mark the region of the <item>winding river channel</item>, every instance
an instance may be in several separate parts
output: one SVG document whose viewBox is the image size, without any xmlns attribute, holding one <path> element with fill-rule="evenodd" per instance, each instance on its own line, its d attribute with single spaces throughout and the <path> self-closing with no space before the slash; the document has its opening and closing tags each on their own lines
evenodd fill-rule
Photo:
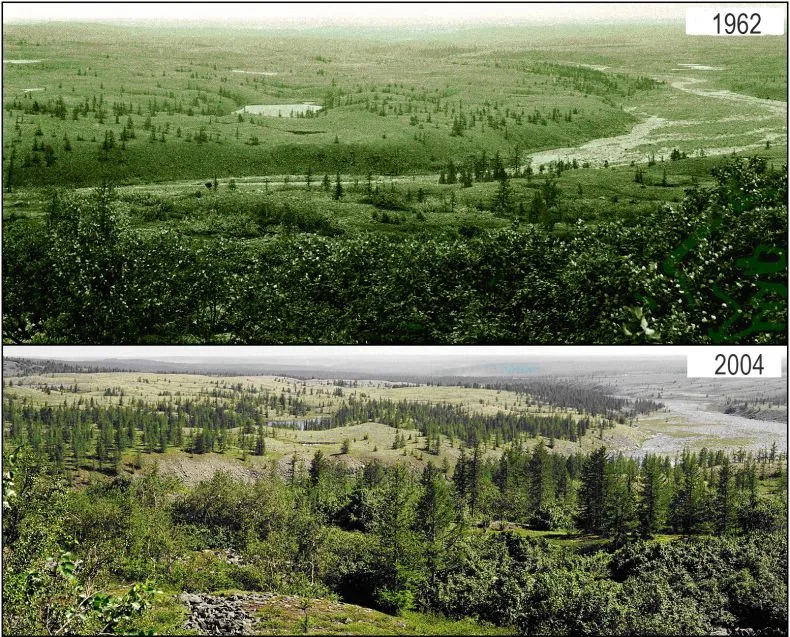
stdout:
<svg viewBox="0 0 790 637">
<path fill-rule="evenodd" d="M 601 167 L 646 162 L 651 154 L 668 156 L 672 149 L 682 141 L 692 139 L 699 142 L 698 150 L 702 150 L 706 155 L 721 155 L 763 148 L 766 142 L 786 139 L 786 122 L 787 102 L 764 99 L 720 89 L 708 89 L 698 86 L 706 81 L 697 77 L 674 77 L 670 78 L 656 78 L 668 81 L 673 89 L 707 99 L 729 102 L 734 107 L 731 115 L 711 120 L 671 120 L 656 114 L 642 114 L 645 118 L 634 126 L 628 133 L 610 137 L 595 139 L 576 147 L 560 148 L 533 153 L 529 157 L 534 168 L 560 161 L 566 162 L 575 160 L 581 165 L 589 163 L 590 167 Z M 686 134 L 666 134 L 669 127 L 705 126 L 712 124 L 719 125 L 722 133 L 700 137 L 692 137 Z M 728 124 L 738 121 L 760 123 L 756 129 L 727 135 Z M 732 145 L 712 145 L 710 141 L 732 138 Z M 737 143 L 738 138 L 760 138 L 749 143 Z M 784 118 L 784 125 L 777 125 L 776 118 Z"/>
</svg>

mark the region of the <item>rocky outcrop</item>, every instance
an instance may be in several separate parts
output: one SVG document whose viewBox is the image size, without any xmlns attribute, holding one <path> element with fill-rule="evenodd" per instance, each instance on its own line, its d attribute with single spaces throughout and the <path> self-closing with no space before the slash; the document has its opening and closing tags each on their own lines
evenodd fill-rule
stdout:
<svg viewBox="0 0 790 637">
<path fill-rule="evenodd" d="M 197 594 L 183 593 L 178 598 L 188 605 L 188 616 L 183 628 L 194 630 L 203 635 L 235 635 L 252 634 L 256 619 L 251 610 L 275 596 L 265 593 L 255 593 L 240 595 L 219 596 L 207 594 Z"/>
</svg>

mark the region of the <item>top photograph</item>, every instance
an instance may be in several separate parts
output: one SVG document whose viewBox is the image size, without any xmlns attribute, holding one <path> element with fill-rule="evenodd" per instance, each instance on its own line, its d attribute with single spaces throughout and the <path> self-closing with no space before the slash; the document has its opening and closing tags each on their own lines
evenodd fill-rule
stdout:
<svg viewBox="0 0 790 637">
<path fill-rule="evenodd" d="M 786 344 L 788 331 L 787 4 L 715 5 L 636 3 L 460 4 L 4 3 L 2 9 L 2 336 L 4 344 Z"/>
</svg>

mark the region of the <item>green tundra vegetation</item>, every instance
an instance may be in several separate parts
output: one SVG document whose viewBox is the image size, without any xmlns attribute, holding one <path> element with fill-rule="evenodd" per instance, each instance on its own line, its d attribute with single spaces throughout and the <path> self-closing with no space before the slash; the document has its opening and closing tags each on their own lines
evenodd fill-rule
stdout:
<svg viewBox="0 0 790 637">
<path fill-rule="evenodd" d="M 631 401 L 554 381 L 531 381 L 524 386 L 421 387 L 420 392 L 437 392 L 434 399 L 387 400 L 386 392 L 418 391 L 405 385 L 337 381 L 318 384 L 275 378 L 260 382 L 195 377 L 193 390 L 184 375 L 64 374 L 12 377 L 4 385 L 3 564 L 3 630 L 9 634 L 148 632 L 183 634 L 187 610 L 179 593 L 249 594 L 256 591 L 298 597 L 303 614 L 295 618 L 270 607 L 260 608 L 253 633 L 308 632 L 327 618 L 322 610 L 333 600 L 379 611 L 365 624 L 348 615 L 334 618 L 333 633 L 606 634 L 699 634 L 746 629 L 765 635 L 781 634 L 787 624 L 787 463 L 775 447 L 754 454 L 722 449 L 634 459 L 595 444 L 599 432 L 663 407 L 650 399 Z M 254 475 L 219 470 L 197 480 L 184 480 L 163 469 L 168 458 L 191 462 L 206 457 L 234 457 L 235 467 L 255 463 Z M 357 455 L 369 441 L 355 436 L 377 432 L 375 424 L 392 432 L 390 454 Z M 337 432 L 334 453 L 320 446 L 300 455 L 309 431 L 293 430 L 298 417 L 307 430 Z M 446 390 L 469 396 L 451 403 L 437 397 Z M 291 435 L 302 436 L 290 448 L 283 445 Z M 593 444 L 581 451 L 582 438 Z"/>
<path fill-rule="evenodd" d="M 467 32 L 357 32 L 137 27 L 4 24 L 3 167 L 4 335 L 5 342 L 155 343 L 783 343 L 786 337 L 786 102 L 786 58 L 783 38 L 686 38 L 680 25 L 474 29 Z"/>
<path fill-rule="evenodd" d="M 715 186 L 690 190 L 679 204 L 644 214 L 637 219 L 570 224 L 559 232 L 532 223 L 449 236 L 366 234 L 338 237 L 332 219 L 319 212 L 299 213 L 281 202 L 254 207 L 242 222 L 250 234 L 265 235 L 272 218 L 317 231 L 276 233 L 269 238 L 193 237 L 174 229 L 137 228 L 110 188 L 100 188 L 87 197 L 54 193 L 45 217 L 20 219 L 4 226 L 4 335 L 10 342 L 125 343 L 162 342 L 296 343 L 559 343 L 708 342 L 781 343 L 786 337 L 786 172 L 770 169 L 762 159 L 730 162 L 714 171 Z M 224 203 L 238 212 L 245 210 L 232 195 Z"/>
</svg>

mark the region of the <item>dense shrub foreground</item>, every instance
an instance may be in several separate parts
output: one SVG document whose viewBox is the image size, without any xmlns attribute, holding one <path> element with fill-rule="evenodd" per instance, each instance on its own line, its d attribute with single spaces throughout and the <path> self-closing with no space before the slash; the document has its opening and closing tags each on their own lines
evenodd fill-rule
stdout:
<svg viewBox="0 0 790 637">
<path fill-rule="evenodd" d="M 680 204 L 651 213 L 632 225 L 619 221 L 549 230 L 537 225 L 483 233 L 471 238 L 391 237 L 375 235 L 349 238 L 287 233 L 265 243 L 226 239 L 209 241 L 185 237 L 174 231 L 133 230 L 113 202 L 112 190 L 102 188 L 86 199 L 71 195 L 55 195 L 46 221 L 16 220 L 4 229 L 4 339 L 15 342 L 131 343 L 148 342 L 329 343 L 703 343 L 707 342 L 784 343 L 787 320 L 786 258 L 787 194 L 786 172 L 770 170 L 762 159 L 731 161 L 713 172 L 718 184 L 709 190 L 691 189 Z"/>
<path fill-rule="evenodd" d="M 716 629 L 752 628 L 760 634 L 780 634 L 787 626 L 786 472 L 783 464 L 735 456 L 735 468 L 722 454 L 685 454 L 675 467 L 655 456 L 639 463 L 598 451 L 586 457 L 560 458 L 539 447 L 535 452 L 511 451 L 499 463 L 480 463 L 476 455 L 460 463 L 450 479 L 430 464 L 419 477 L 401 466 L 385 467 L 375 461 L 356 474 L 317 453 L 309 467 L 296 466 L 286 479 L 273 472 L 249 485 L 220 472 L 192 489 L 154 472 L 139 478 L 99 476 L 84 487 L 69 486 L 65 475 L 49 472 L 26 446 L 5 464 L 11 470 L 4 475 L 3 630 L 7 634 L 56 633 L 68 622 L 68 632 L 150 630 L 178 632 L 183 620 L 176 611 L 144 610 L 159 589 L 166 593 L 230 589 L 278 591 L 310 597 L 332 595 L 397 614 L 411 608 L 456 618 L 467 616 L 530 634 L 707 634 Z M 532 528 L 579 528 L 589 535 L 535 539 L 542 533 L 495 523 L 490 531 L 480 529 L 493 514 L 530 522 Z M 758 475 L 772 476 L 778 469 L 779 479 L 771 490 Z M 668 529 L 683 535 L 672 539 L 653 535 Z M 225 560 L 228 549 L 238 558 Z"/>
</svg>

